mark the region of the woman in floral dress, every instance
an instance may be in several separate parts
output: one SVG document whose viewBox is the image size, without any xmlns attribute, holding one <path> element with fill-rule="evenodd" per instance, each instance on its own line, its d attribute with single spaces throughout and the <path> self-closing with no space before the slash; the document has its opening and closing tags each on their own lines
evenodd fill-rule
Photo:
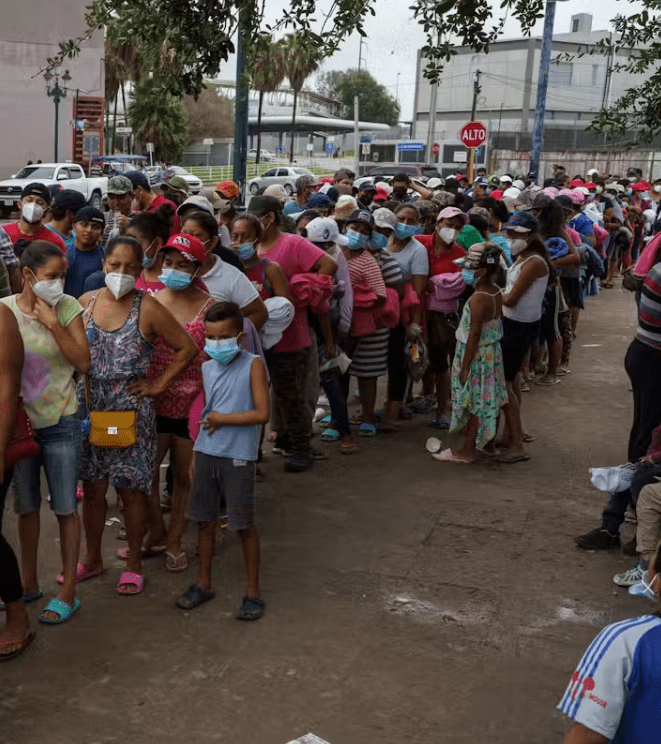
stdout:
<svg viewBox="0 0 661 744">
<path fill-rule="evenodd" d="M 115 449 L 92 446 L 84 440 L 80 472 L 84 493 L 83 512 L 87 551 L 83 564 L 86 572 L 97 573 L 102 569 L 101 543 L 106 516 L 106 493 L 110 483 L 118 492 L 124 513 L 129 551 L 126 571 L 121 574 L 117 589 L 119 594 L 136 594 L 143 590 L 141 547 L 148 495 L 151 491 L 156 449 L 156 430 L 153 397 L 158 396 L 185 371 L 198 353 L 198 347 L 166 307 L 153 298 L 134 288 L 142 267 L 143 250 L 136 238 L 121 236 L 111 240 L 106 247 L 104 265 L 106 287 L 97 292 L 87 294 L 79 299 L 85 308 L 84 319 L 91 356 L 89 382 L 91 411 L 137 411 L 136 444 L 130 447 Z M 175 350 L 173 361 L 156 380 L 147 380 L 154 340 L 159 335 Z M 80 403 L 85 403 L 85 385 L 81 383 L 78 394 Z"/>
<path fill-rule="evenodd" d="M 433 455 L 435 459 L 445 462 L 471 463 L 474 459 L 477 446 L 482 448 L 495 437 L 499 410 L 507 401 L 507 396 L 500 342 L 502 335 L 502 299 L 500 289 L 494 281 L 499 269 L 501 250 L 496 244 L 488 242 L 473 245 L 465 257 L 456 260 L 462 268 L 462 275 L 466 284 L 475 287 L 475 291 L 464 307 L 462 317 L 456 333 L 457 344 L 452 371 L 452 415 L 450 432 L 463 432 L 464 440 L 462 446 L 454 452 L 449 448 Z"/>
</svg>

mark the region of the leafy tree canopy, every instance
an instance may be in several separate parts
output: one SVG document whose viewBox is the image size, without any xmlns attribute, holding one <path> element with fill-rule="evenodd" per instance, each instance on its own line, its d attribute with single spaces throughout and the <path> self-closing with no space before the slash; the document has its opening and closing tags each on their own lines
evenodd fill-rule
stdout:
<svg viewBox="0 0 661 744">
<path fill-rule="evenodd" d="M 349 111 L 353 111 L 354 96 L 358 96 L 360 116 L 361 120 L 386 124 L 393 126 L 398 123 L 400 111 L 399 103 L 392 97 L 384 86 L 380 84 L 365 70 L 352 69 L 347 71 L 332 71 L 321 75 L 317 83 L 318 91 L 326 96 L 342 102 Z"/>
<path fill-rule="evenodd" d="M 178 162 L 189 142 L 187 116 L 184 103 L 169 93 L 164 93 L 159 85 L 148 78 L 143 78 L 133 86 L 131 102 L 128 109 L 128 118 L 136 138 L 140 143 L 153 142 L 156 159 L 168 162 Z"/>
<path fill-rule="evenodd" d="M 187 113 L 189 142 L 194 143 L 206 138 L 227 138 L 233 136 L 233 102 L 225 96 L 219 95 L 215 86 L 211 86 L 203 90 L 197 100 L 192 96 L 187 96 L 182 100 Z"/>
</svg>

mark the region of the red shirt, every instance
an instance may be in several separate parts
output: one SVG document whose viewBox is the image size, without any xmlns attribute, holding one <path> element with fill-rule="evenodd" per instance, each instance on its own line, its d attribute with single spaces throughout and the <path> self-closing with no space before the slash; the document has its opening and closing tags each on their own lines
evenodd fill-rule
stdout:
<svg viewBox="0 0 661 744">
<path fill-rule="evenodd" d="M 313 265 L 326 254 L 305 238 L 299 235 L 286 233 L 282 235 L 276 244 L 264 255 L 269 259 L 277 262 L 289 280 L 297 274 L 309 273 Z M 294 317 L 288 328 L 284 331 L 281 341 L 272 349 L 276 352 L 289 352 L 303 350 L 311 345 L 306 307 L 296 307 Z"/>
<path fill-rule="evenodd" d="M 445 273 L 456 273 L 461 271 L 460 267 L 453 263 L 453 261 L 464 256 L 466 252 L 459 246 L 456 243 L 452 245 L 451 249 L 440 254 L 436 254 L 434 250 L 434 240 L 435 234 L 429 235 L 419 235 L 415 237 L 427 250 L 429 261 L 429 277 Z"/>
<path fill-rule="evenodd" d="M 4 229 L 9 236 L 14 246 L 18 240 L 23 239 L 31 241 L 44 240 L 55 244 L 66 256 L 66 249 L 65 244 L 61 237 L 45 226 L 37 233 L 33 235 L 26 235 L 20 230 L 19 223 L 3 224 Z"/>
<path fill-rule="evenodd" d="M 155 211 L 162 205 L 167 203 L 174 209 L 175 213 L 170 234 L 172 236 L 178 234 L 180 231 L 180 221 L 178 215 L 176 214 L 177 206 L 170 200 L 166 198 L 161 194 L 157 194 L 149 206 L 145 211 Z"/>
</svg>

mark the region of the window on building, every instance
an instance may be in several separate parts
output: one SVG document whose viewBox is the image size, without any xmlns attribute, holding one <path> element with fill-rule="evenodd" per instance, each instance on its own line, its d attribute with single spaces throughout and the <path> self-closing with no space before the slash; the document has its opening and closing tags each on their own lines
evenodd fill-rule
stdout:
<svg viewBox="0 0 661 744">
<path fill-rule="evenodd" d="M 599 74 L 599 65 L 597 64 L 593 64 L 592 67 L 592 85 L 596 85 L 598 84 Z"/>
<path fill-rule="evenodd" d="M 579 29 L 579 19 L 573 19 L 572 22 L 572 33 L 577 33 Z"/>
<path fill-rule="evenodd" d="M 549 86 L 558 87 L 566 87 L 571 85 L 573 67 L 572 63 L 558 63 L 552 62 L 549 69 Z"/>
</svg>

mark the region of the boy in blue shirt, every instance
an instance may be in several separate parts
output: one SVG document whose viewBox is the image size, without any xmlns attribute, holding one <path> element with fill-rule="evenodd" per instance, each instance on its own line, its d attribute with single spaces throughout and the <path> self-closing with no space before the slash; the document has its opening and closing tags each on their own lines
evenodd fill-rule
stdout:
<svg viewBox="0 0 661 744">
<path fill-rule="evenodd" d="M 68 267 L 65 284 L 65 294 L 78 298 L 84 294 L 86 279 L 103 268 L 104 252 L 100 245 L 100 240 L 102 236 L 105 222 L 103 212 L 93 207 L 85 206 L 76 213 L 74 220 L 74 245 L 67 250 Z"/>
<path fill-rule="evenodd" d="M 269 422 L 270 402 L 266 370 L 261 358 L 240 349 L 238 345 L 243 335 L 243 317 L 237 304 L 229 302 L 219 302 L 209 308 L 205 317 L 206 352 L 211 359 L 202 365 L 205 402 L 199 433 L 194 446 L 194 459 L 191 466 L 193 485 L 189 519 L 198 522 L 198 574 L 196 580 L 176 602 L 181 609 L 190 610 L 213 598 L 212 574 L 217 516 L 222 503 L 226 504 L 230 530 L 237 532 L 242 542 L 247 578 L 247 592 L 235 617 L 244 620 L 258 620 L 264 612 L 264 603 L 260 596 L 259 581 L 260 546 L 254 519 L 255 471 L 262 426 Z"/>
</svg>

